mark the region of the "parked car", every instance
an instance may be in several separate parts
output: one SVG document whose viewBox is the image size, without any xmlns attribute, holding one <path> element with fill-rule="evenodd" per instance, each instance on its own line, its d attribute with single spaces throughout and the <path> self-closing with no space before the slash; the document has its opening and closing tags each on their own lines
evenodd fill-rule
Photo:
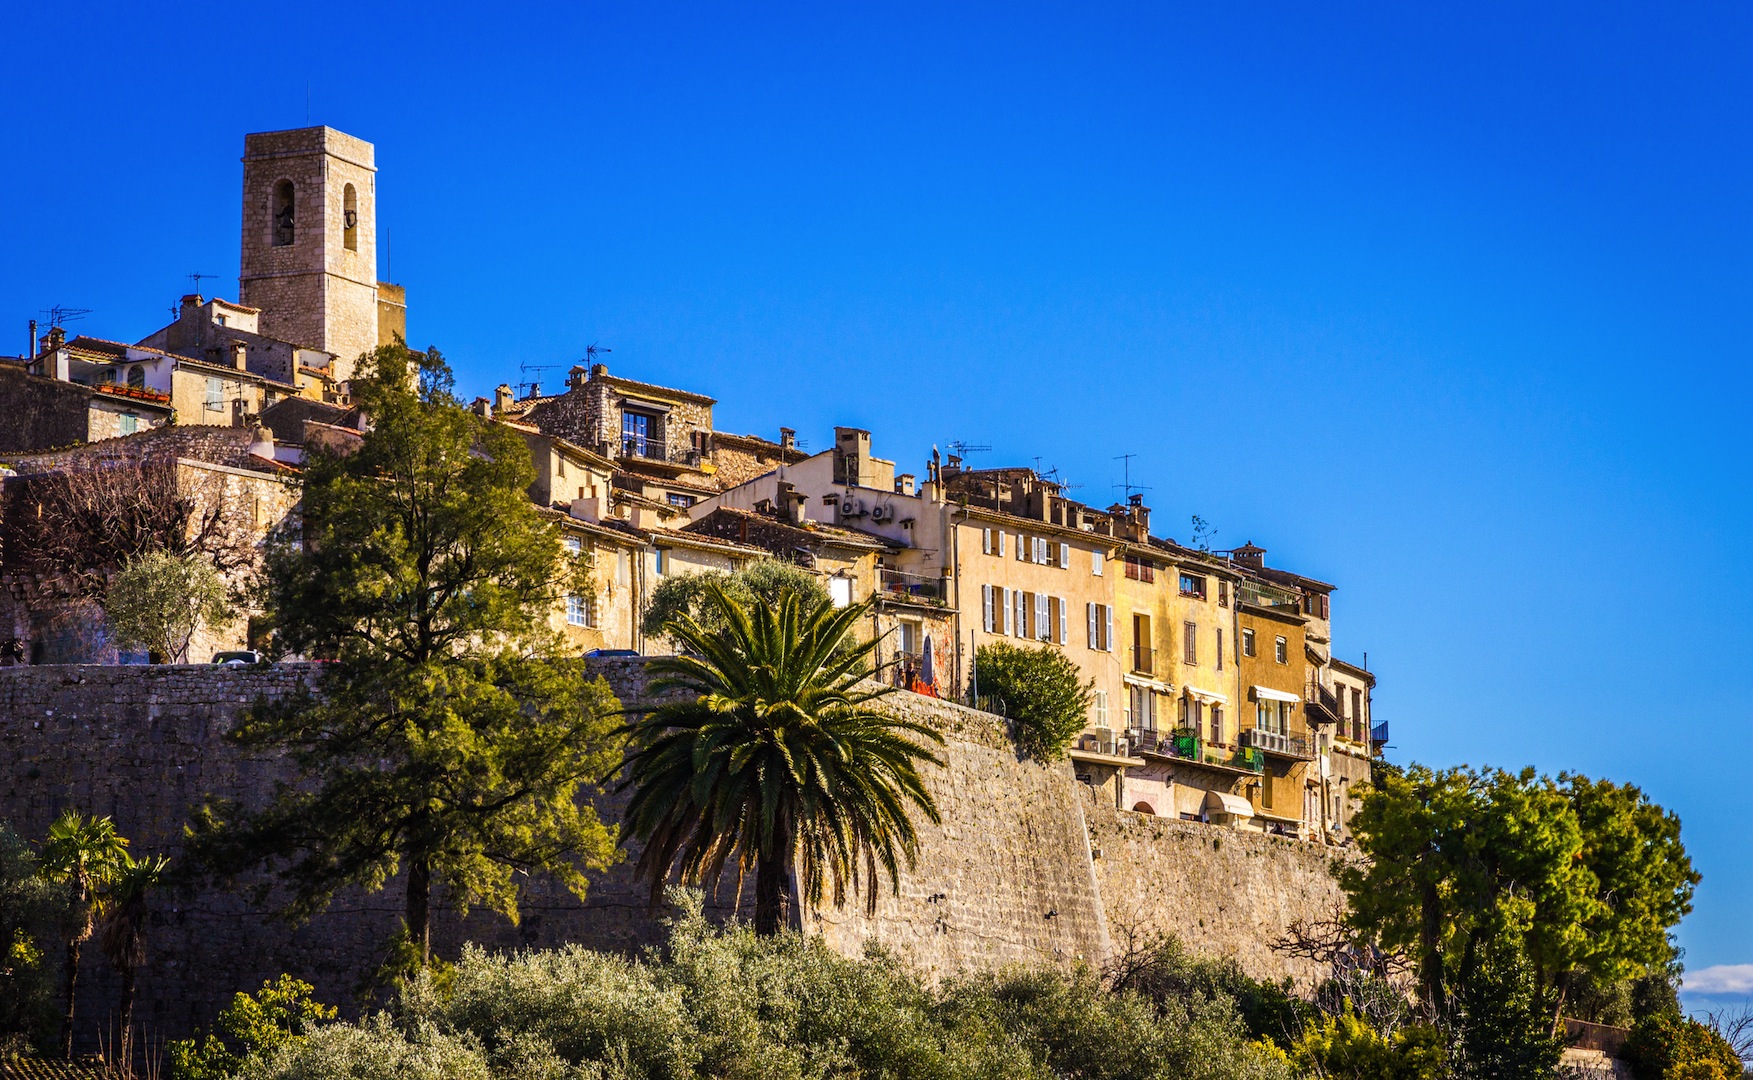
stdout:
<svg viewBox="0 0 1753 1080">
<path fill-rule="evenodd" d="M 211 660 L 212 664 L 232 666 L 255 664 L 262 662 L 262 657 L 259 652 L 252 650 L 236 650 L 216 652 Z"/>
</svg>

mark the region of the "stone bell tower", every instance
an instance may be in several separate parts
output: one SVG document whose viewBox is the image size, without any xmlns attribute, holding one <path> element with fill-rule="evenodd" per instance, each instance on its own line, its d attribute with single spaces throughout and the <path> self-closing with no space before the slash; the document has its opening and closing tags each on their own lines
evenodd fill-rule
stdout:
<svg viewBox="0 0 1753 1080">
<path fill-rule="evenodd" d="M 374 145 L 325 126 L 245 135 L 242 235 L 239 298 L 242 304 L 260 309 L 259 326 L 261 334 L 335 354 L 337 379 L 350 378 L 356 358 L 379 345 L 379 284 L 376 278 L 375 172 Z"/>
</svg>

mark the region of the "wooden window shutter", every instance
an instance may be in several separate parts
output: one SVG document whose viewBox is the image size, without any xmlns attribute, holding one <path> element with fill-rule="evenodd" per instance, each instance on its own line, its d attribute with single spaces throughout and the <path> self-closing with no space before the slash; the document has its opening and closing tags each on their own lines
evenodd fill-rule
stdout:
<svg viewBox="0 0 1753 1080">
<path fill-rule="evenodd" d="M 1067 619 L 1066 602 L 1063 597 L 1056 600 L 1057 616 L 1057 638 L 1058 644 L 1063 645 L 1067 644 Z"/>
<path fill-rule="evenodd" d="M 993 612 L 992 585 L 982 585 L 983 629 L 989 633 L 993 631 Z"/>
<path fill-rule="evenodd" d="M 1096 612 L 1096 605 L 1092 602 L 1086 602 L 1087 634 L 1087 647 L 1093 650 L 1097 647 Z"/>
<path fill-rule="evenodd" d="M 1058 564 L 1061 569 L 1068 569 L 1070 564 L 1070 545 L 1066 542 L 1059 542 L 1059 555 Z"/>
<path fill-rule="evenodd" d="M 1113 610 L 1111 606 L 1104 605 L 1104 635 L 1103 646 L 1105 651 L 1111 651 L 1113 646 Z"/>
<path fill-rule="evenodd" d="M 1000 586 L 998 598 L 1002 609 L 1001 620 L 1001 632 L 1007 635 L 1011 634 L 1011 627 L 1010 590 Z"/>
<path fill-rule="evenodd" d="M 1006 552 L 1006 533 L 1001 530 L 996 530 L 997 550 L 997 555 L 1003 557 Z"/>
<path fill-rule="evenodd" d="M 990 555 L 992 552 L 992 530 L 989 528 L 982 528 L 983 554 Z"/>
</svg>

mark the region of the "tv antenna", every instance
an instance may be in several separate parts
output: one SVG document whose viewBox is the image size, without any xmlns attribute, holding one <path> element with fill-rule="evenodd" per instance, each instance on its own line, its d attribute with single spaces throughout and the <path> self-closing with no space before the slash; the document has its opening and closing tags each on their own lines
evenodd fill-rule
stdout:
<svg viewBox="0 0 1753 1080">
<path fill-rule="evenodd" d="M 990 444 L 977 444 L 968 442 L 964 440 L 954 440 L 946 443 L 947 448 L 957 456 L 965 459 L 968 454 L 976 452 L 989 452 L 992 448 Z"/>
<path fill-rule="evenodd" d="M 193 287 L 192 292 L 197 295 L 201 295 L 200 281 L 206 279 L 217 279 L 219 275 L 209 275 L 202 273 L 197 272 L 186 275 L 193 282 Z"/>
<path fill-rule="evenodd" d="M 73 308 L 57 305 L 40 313 L 49 316 L 49 326 L 54 327 L 61 327 L 69 322 L 76 321 L 86 315 L 92 313 L 93 309 L 85 309 Z"/>
<path fill-rule="evenodd" d="M 1129 471 L 1130 461 L 1139 455 L 1133 453 L 1114 456 L 1114 460 L 1123 460 L 1123 483 L 1114 487 L 1123 489 L 1124 494 L 1129 502 L 1135 492 L 1151 490 L 1150 486 L 1135 485 L 1130 482 Z"/>
<path fill-rule="evenodd" d="M 594 362 L 600 354 L 606 354 L 612 352 L 611 348 L 599 345 L 593 342 L 585 350 L 585 360 L 587 364 Z"/>
<path fill-rule="evenodd" d="M 533 364 L 520 363 L 519 368 L 520 374 L 526 375 L 531 372 L 538 372 L 557 369 L 562 365 L 554 364 Z M 533 390 L 539 386 L 539 380 L 530 380 L 526 379 L 517 383 L 517 394 L 520 399 L 529 395 Z"/>
</svg>

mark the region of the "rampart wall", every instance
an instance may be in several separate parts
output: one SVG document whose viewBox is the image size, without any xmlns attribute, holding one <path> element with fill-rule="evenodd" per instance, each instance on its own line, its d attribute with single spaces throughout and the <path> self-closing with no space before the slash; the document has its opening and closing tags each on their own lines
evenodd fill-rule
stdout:
<svg viewBox="0 0 1753 1080">
<path fill-rule="evenodd" d="M 804 914 L 804 925 L 849 954 L 878 941 L 936 976 L 975 964 L 1102 962 L 1136 935 L 1171 931 L 1202 951 L 1235 957 L 1253 975 L 1307 981 L 1312 972 L 1267 947 L 1294 918 L 1326 916 L 1340 897 L 1327 869 L 1332 850 L 1097 807 L 1065 763 L 1050 768 L 1019 760 L 989 714 L 901 693 L 889 705 L 945 732 L 944 765 L 926 772 L 943 822 L 920 822 L 921 858 L 896 895 L 883 894 L 872 917 L 859 901 Z M 0 668 L 0 817 L 35 838 L 63 808 L 110 815 L 139 851 L 177 854 L 189 810 L 210 795 L 260 801 L 291 774 L 283 760 L 244 755 L 222 735 L 260 695 L 285 695 L 310 675 L 301 665 L 269 668 L 48 666 Z M 325 1001 L 348 1002 L 398 922 L 402 902 L 397 882 L 378 895 L 344 894 L 325 915 L 297 928 L 264 919 L 246 896 L 207 890 L 164 897 L 151 927 L 137 1019 L 153 1038 L 183 1036 L 208 1021 L 230 996 L 285 971 L 314 982 Z M 467 939 L 494 949 L 576 943 L 622 952 L 656 942 L 662 935 L 644 887 L 623 864 L 593 883 L 584 902 L 546 881 L 531 881 L 517 927 L 490 913 L 435 919 L 435 943 L 452 954 Z M 117 1000 L 114 978 L 92 947 L 81 972 L 81 1040 L 92 1041 Z M 606 660 L 597 668 L 629 706 L 644 701 L 644 666 L 637 660 Z M 737 901 L 728 888 L 708 909 L 722 919 Z M 613 820 L 615 799 L 600 807 Z"/>
</svg>

